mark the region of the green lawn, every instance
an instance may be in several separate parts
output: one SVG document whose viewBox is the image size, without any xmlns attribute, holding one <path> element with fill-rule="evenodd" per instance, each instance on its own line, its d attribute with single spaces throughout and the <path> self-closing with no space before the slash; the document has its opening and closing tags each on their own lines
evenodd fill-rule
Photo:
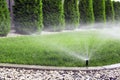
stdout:
<svg viewBox="0 0 120 80">
<path fill-rule="evenodd" d="M 96 32 L 85 31 L 83 32 L 70 32 L 62 33 L 47 35 L 42 35 L 28 36 L 14 37 L 4 38 L 0 38 L 0 63 L 5 63 L 24 64 L 36 65 L 51 66 L 85 66 L 85 61 L 83 60 L 82 59 L 87 56 L 89 56 L 90 60 L 89 66 L 99 66 L 111 64 L 118 63 L 120 62 L 120 41 L 115 39 L 109 38 L 100 37 L 98 33 Z"/>
</svg>

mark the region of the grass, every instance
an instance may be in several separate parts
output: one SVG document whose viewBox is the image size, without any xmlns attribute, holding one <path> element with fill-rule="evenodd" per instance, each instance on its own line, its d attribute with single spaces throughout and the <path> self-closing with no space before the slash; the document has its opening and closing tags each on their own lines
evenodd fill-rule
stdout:
<svg viewBox="0 0 120 80">
<path fill-rule="evenodd" d="M 99 66 L 111 64 L 118 63 L 120 62 L 120 41 L 110 38 L 104 38 L 97 35 L 100 35 L 96 32 L 90 32 L 84 31 L 86 32 L 71 32 L 54 34 L 48 35 L 30 36 L 12 37 L 4 38 L 0 38 L 0 62 L 3 63 L 25 64 L 35 65 L 52 66 L 77 66 L 85 66 L 85 61 L 83 60 L 81 60 L 81 58 L 86 57 L 87 54 L 90 58 L 90 61 L 89 66 Z"/>
</svg>

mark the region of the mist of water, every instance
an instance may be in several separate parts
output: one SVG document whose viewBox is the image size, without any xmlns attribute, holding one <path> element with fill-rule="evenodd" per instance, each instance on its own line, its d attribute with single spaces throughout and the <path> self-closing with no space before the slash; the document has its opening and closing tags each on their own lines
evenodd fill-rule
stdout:
<svg viewBox="0 0 120 80">
<path fill-rule="evenodd" d="M 80 53 L 75 52 L 77 51 L 71 50 L 68 48 L 64 46 L 60 45 L 59 46 L 58 45 L 59 44 L 53 44 L 55 45 L 51 44 L 49 45 L 56 48 L 57 47 L 58 46 L 58 48 L 56 49 L 62 51 L 65 55 L 66 55 L 70 56 L 79 60 L 86 61 L 84 60 L 89 60 L 89 56 L 85 55 L 85 52 L 80 52 L 82 53 L 78 52 Z"/>
<path fill-rule="evenodd" d="M 94 55 L 97 49 L 98 50 L 101 46 L 102 48 L 102 45 L 106 42 L 104 41 L 108 38 L 111 38 L 120 39 L 120 28 L 119 24 L 115 24 L 107 23 L 105 24 L 101 23 L 97 23 L 93 25 L 82 26 L 73 30 L 64 30 L 60 32 L 54 32 L 50 33 L 52 32 L 47 32 L 43 31 L 42 34 L 48 34 L 46 35 L 51 34 L 61 33 L 70 32 L 84 32 L 84 33 L 89 31 L 93 33 L 92 35 L 90 32 L 91 36 L 90 35 L 88 39 L 86 39 L 88 38 L 84 39 L 85 40 L 81 42 L 82 44 L 82 49 L 81 47 L 80 51 L 72 50 L 58 43 L 54 43 L 54 42 L 50 44 L 46 44 L 52 47 L 57 48 L 57 49 L 62 51 L 66 53 L 66 55 L 68 55 L 78 59 L 79 60 L 84 60 L 82 61 L 87 60 L 88 60 L 92 58 L 92 55 Z M 73 37 L 75 42 L 77 42 L 75 41 L 79 42 L 78 40 L 80 40 L 77 38 L 81 36 L 70 36 Z M 97 37 L 100 39 L 96 41 L 96 37 L 95 39 L 93 34 L 96 34 L 97 31 Z"/>
<path fill-rule="evenodd" d="M 89 34 L 84 33 L 85 36 L 84 36 L 80 38 L 85 38 L 81 40 L 80 41 L 79 35 L 70 35 L 71 39 L 72 37 L 73 42 L 79 42 L 81 43 L 77 46 L 79 47 L 74 46 L 78 49 L 77 50 L 75 49 L 71 49 L 69 45 L 68 47 L 63 45 L 58 42 L 59 43 L 53 42 L 46 42 L 50 44 L 45 44 L 47 43 L 43 42 L 44 45 L 49 46 L 56 49 L 56 50 L 64 52 L 62 53 L 61 54 L 65 53 L 64 54 L 72 57 L 82 61 L 89 60 L 92 56 L 93 55 L 95 54 L 96 50 L 100 48 L 102 45 L 103 44 L 101 40 L 100 42 L 100 39 L 96 40 L 97 39 L 95 34 L 94 36 L 94 32 L 93 34 L 92 32 L 90 36 L 86 36 L 87 35 Z"/>
</svg>

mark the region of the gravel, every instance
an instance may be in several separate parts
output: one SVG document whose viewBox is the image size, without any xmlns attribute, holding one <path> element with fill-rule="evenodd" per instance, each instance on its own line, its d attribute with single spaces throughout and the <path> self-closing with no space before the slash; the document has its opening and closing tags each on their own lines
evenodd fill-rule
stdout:
<svg viewBox="0 0 120 80">
<path fill-rule="evenodd" d="M 72 70 L 67 71 L 65 70 L 37 70 L 29 69 L 13 68 L 0 68 L 0 80 L 120 80 L 120 68 L 111 69 L 99 70 L 74 70 L 76 71 Z"/>
</svg>

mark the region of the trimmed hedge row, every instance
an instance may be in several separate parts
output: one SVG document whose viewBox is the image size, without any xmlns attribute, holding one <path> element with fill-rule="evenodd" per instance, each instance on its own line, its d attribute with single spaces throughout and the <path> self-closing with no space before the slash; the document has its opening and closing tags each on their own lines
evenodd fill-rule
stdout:
<svg viewBox="0 0 120 80">
<path fill-rule="evenodd" d="M 92 0 L 80 0 L 79 10 L 80 12 L 80 16 L 81 14 L 80 19 L 80 23 L 84 24 L 93 23 L 94 23 L 94 17 L 93 8 L 93 4 Z"/>
<path fill-rule="evenodd" d="M 6 1 L 7 0 L 0 0 L 0 36 L 5 36 L 9 33 L 10 29 L 10 15 Z"/>
<path fill-rule="evenodd" d="M 64 0 L 56 0 L 58 1 L 54 0 L 43 0 L 43 18 L 44 20 L 43 21 L 45 29 L 50 29 L 48 30 L 52 29 L 50 30 L 55 31 L 62 30 L 65 24 L 64 15 Z"/>
<path fill-rule="evenodd" d="M 106 17 L 107 21 L 112 21 L 112 23 L 115 19 L 114 9 L 113 5 L 113 1 L 109 0 L 106 0 L 105 4 L 106 2 Z"/>
<path fill-rule="evenodd" d="M 14 15 L 14 22 L 17 33 L 18 32 L 22 34 L 30 34 L 37 31 L 40 31 L 43 26 L 43 22 L 42 9 L 42 0 L 14 0 L 15 2 L 14 11 L 13 9 Z"/>
<path fill-rule="evenodd" d="M 80 20 L 79 16 L 80 18 L 79 7 L 79 0 L 65 0 L 64 4 L 65 18 L 66 25 L 66 29 L 73 29 L 79 26 L 79 18 Z"/>
<path fill-rule="evenodd" d="M 106 18 L 105 9 L 105 0 L 93 0 L 93 6 L 94 10 L 95 22 L 106 22 Z"/>
<path fill-rule="evenodd" d="M 66 26 L 70 26 L 65 28 L 68 29 L 73 29 L 80 25 L 78 24 L 80 23 L 85 24 L 97 22 L 104 22 L 109 21 L 120 20 L 120 2 L 117 2 L 109 0 L 56 0 L 31 0 L 33 1 L 25 0 L 13 0 L 15 1 L 15 5 L 13 8 L 14 17 L 14 21 L 15 27 L 17 32 L 24 34 L 29 34 L 34 32 L 39 31 L 42 29 L 44 23 L 45 30 L 46 28 L 51 29 L 53 30 L 51 31 L 56 31 L 64 29 L 65 24 L 66 22 Z M 7 35 L 10 30 L 10 14 L 7 8 L 6 0 L 1 0 L 0 3 L 0 36 L 4 36 Z"/>
</svg>

